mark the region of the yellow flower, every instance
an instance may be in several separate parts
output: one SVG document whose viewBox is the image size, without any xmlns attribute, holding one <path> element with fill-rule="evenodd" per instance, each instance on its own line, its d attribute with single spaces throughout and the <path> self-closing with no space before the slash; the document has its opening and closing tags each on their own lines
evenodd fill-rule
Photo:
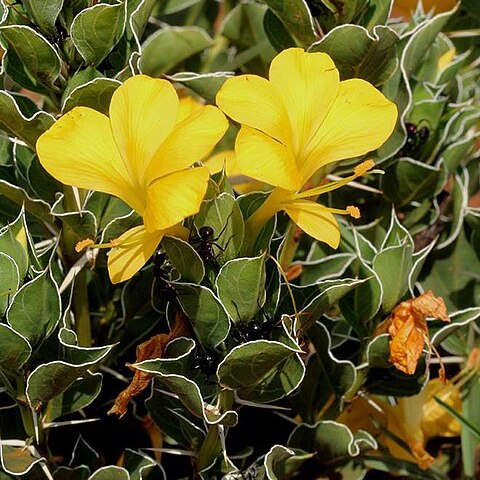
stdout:
<svg viewBox="0 0 480 480">
<path fill-rule="evenodd" d="M 113 247 L 108 257 L 108 267 L 111 280 L 115 283 L 126 280 L 135 274 L 152 255 L 166 231 L 191 215 L 197 213 L 207 187 L 209 173 L 207 167 L 189 168 L 196 162 L 208 154 L 226 131 L 228 123 L 221 111 L 212 106 L 200 106 L 196 109 L 183 108 L 173 87 L 168 81 L 139 75 L 129 79 L 114 92 L 108 117 L 92 109 L 84 107 L 75 108 L 62 117 L 39 138 L 36 146 L 40 162 L 49 173 L 65 184 L 112 194 L 123 200 L 143 218 L 144 224 L 131 229 L 107 245 Z"/>
<path fill-rule="evenodd" d="M 204 165 L 208 167 L 211 174 L 220 173 L 224 167 L 225 171 L 235 191 L 241 194 L 257 191 L 262 191 L 266 185 L 262 182 L 257 181 L 247 178 L 242 174 L 233 150 L 224 150 L 213 155 L 203 162 Z"/>
<path fill-rule="evenodd" d="M 435 401 L 434 396 L 440 399 L 459 412 L 461 411 L 460 385 L 454 382 L 444 383 L 437 378 L 429 381 L 425 388 L 415 396 L 399 398 L 394 406 L 374 397 L 374 402 L 381 411 L 375 408 L 364 399 L 359 397 L 347 407 L 337 419 L 354 430 L 363 429 L 378 437 L 380 443 L 387 447 L 393 457 L 417 463 L 422 469 L 426 469 L 434 462 L 434 458 L 425 450 L 426 443 L 432 438 L 439 437 L 451 437 L 460 435 L 461 425 L 445 408 Z M 384 434 L 377 426 L 381 425 L 391 433 L 403 441 L 410 448 L 408 452 L 391 437 Z"/>
<path fill-rule="evenodd" d="M 362 79 L 339 80 L 339 73 L 330 57 L 323 53 L 307 53 L 299 48 L 291 48 L 282 52 L 273 59 L 268 80 L 255 75 L 243 75 L 229 79 L 224 84 L 217 95 L 217 103 L 224 112 L 242 125 L 235 142 L 236 159 L 242 173 L 276 187 L 268 199 L 247 224 L 253 234 L 257 233 L 267 220 L 277 212 L 283 210 L 304 230 L 315 238 L 335 247 L 339 244 L 339 227 L 332 213 L 350 214 L 348 210 L 333 210 L 306 199 L 345 184 L 333 182 L 321 190 L 315 189 L 297 194 L 321 167 L 340 160 L 360 156 L 381 146 L 392 133 L 397 117 L 397 107 L 370 84 Z"/>
</svg>

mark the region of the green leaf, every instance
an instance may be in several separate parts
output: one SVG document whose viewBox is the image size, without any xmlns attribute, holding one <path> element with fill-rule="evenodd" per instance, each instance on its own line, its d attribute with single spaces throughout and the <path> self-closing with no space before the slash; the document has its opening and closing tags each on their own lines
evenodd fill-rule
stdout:
<svg viewBox="0 0 480 480">
<path fill-rule="evenodd" d="M 64 0 L 51 0 L 47 1 L 41 0 L 23 0 L 22 2 L 26 10 L 40 28 L 40 29 L 48 34 L 52 35 L 56 33 L 56 28 L 55 26 L 56 20 L 63 6 Z"/>
<path fill-rule="evenodd" d="M 29 76 L 34 83 L 47 86 L 53 84 L 60 74 L 61 68 L 61 60 L 54 48 L 46 41 L 44 37 L 28 26 L 20 25 L 0 26 L 0 34 L 7 46 L 7 51 L 3 60 L 5 69 L 9 72 L 8 64 L 4 64 L 9 56 L 12 50 L 15 56 L 19 59 L 25 70 L 24 74 Z M 31 87 L 31 84 L 24 85 L 21 78 L 16 77 L 12 74 L 12 78 L 27 88 Z"/>
<path fill-rule="evenodd" d="M 226 80 L 234 75 L 232 72 L 217 72 L 202 74 L 191 72 L 180 72 L 167 77 L 173 82 L 177 82 L 187 87 L 197 94 L 205 99 L 208 103 L 215 104 L 215 98 L 218 91 Z"/>
<path fill-rule="evenodd" d="M 480 307 L 472 307 L 449 314 L 450 322 L 437 321 L 429 322 L 429 332 L 431 343 L 437 346 L 453 334 L 452 333 L 476 320 L 480 317 Z M 467 349 L 466 345 L 464 349 Z"/>
<path fill-rule="evenodd" d="M 375 85 L 380 85 L 390 78 L 398 66 L 398 61 L 396 57 L 396 45 L 399 40 L 398 35 L 390 28 L 379 25 L 375 27 L 371 33 L 359 25 L 342 25 L 333 29 L 320 41 L 312 45 L 308 51 L 313 52 L 323 52 L 330 55 L 339 71 L 341 80 L 353 78 L 361 78 Z"/>
<path fill-rule="evenodd" d="M 404 206 L 409 204 L 413 201 L 419 202 L 426 198 L 430 198 L 436 193 L 442 174 L 440 169 L 417 161 L 409 158 L 402 158 L 395 163 L 395 165 L 387 169 L 383 181 L 385 196 L 398 206 Z"/>
<path fill-rule="evenodd" d="M 32 199 L 24 189 L 17 186 L 2 179 L 0 179 L 0 195 L 2 195 L 16 204 L 20 207 L 25 207 L 26 212 L 31 214 L 43 222 L 49 223 L 53 223 L 54 219 L 50 212 L 50 206 L 42 200 Z"/>
<path fill-rule="evenodd" d="M 178 397 L 165 393 L 158 388 L 165 390 L 165 386 L 155 379 L 154 386 L 152 393 L 146 403 L 149 412 L 154 422 L 164 433 L 186 448 L 196 451 L 199 450 L 205 438 L 204 425 L 197 425 L 198 417 L 193 416 Z"/>
<path fill-rule="evenodd" d="M 392 366 L 389 368 L 381 368 L 373 367 L 368 370 L 368 374 L 364 386 L 369 393 L 375 395 L 387 396 L 406 397 L 418 394 L 423 389 L 428 378 L 425 357 L 424 355 L 419 361 L 414 375 L 405 374 Z M 380 348 L 383 344 L 378 342 L 375 346 Z M 380 365 L 380 359 L 378 358 L 378 362 Z"/>
<path fill-rule="evenodd" d="M 79 211 L 72 211 L 64 207 L 64 195 L 60 195 L 56 203 L 52 206 L 51 213 L 71 228 L 72 232 L 78 240 L 82 240 L 86 238 L 96 238 L 97 232 L 97 221 L 95 216 L 88 208 L 88 203 Z"/>
<path fill-rule="evenodd" d="M 365 280 L 344 278 L 346 279 L 330 280 L 323 281 L 316 284 L 304 287 L 299 287 L 291 286 L 297 303 L 297 307 L 301 306 L 301 311 L 298 320 L 300 329 L 307 327 L 317 320 L 320 316 L 328 311 L 332 306 L 353 289 L 357 289 Z"/>
<path fill-rule="evenodd" d="M 456 142 L 448 146 L 442 153 L 441 157 L 448 173 L 449 174 L 454 174 L 463 161 L 467 158 L 469 158 L 473 151 L 477 140 L 479 136 L 478 134 L 462 138 Z"/>
<path fill-rule="evenodd" d="M 296 354 L 299 350 L 291 348 L 280 342 L 264 340 L 259 340 L 240 345 L 231 350 L 220 364 L 217 371 L 219 382 L 225 388 L 236 390 L 257 385 L 275 368 L 289 357 Z"/>
<path fill-rule="evenodd" d="M 461 436 L 462 456 L 462 460 L 465 476 L 474 479 L 477 471 L 477 454 L 480 443 L 480 439 L 476 434 L 480 429 L 480 412 L 478 408 L 478 400 L 480 393 L 480 379 L 477 374 L 462 392 L 462 417 L 469 423 L 469 428 L 462 428 Z M 475 433 L 470 429 L 473 427 Z"/>
<path fill-rule="evenodd" d="M 7 312 L 7 322 L 15 331 L 27 339 L 32 346 L 36 347 L 46 339 L 56 328 L 60 319 L 60 300 L 58 288 L 52 278 L 50 269 L 46 269 L 43 273 L 31 281 L 22 286 L 15 295 Z"/>
<path fill-rule="evenodd" d="M 44 458 L 33 455 L 31 451 L 25 446 L 27 445 L 15 446 L 5 445 L 3 441 L 0 441 L 0 462 L 3 471 L 14 476 L 15 477 L 26 474 L 38 463 L 44 461 Z M 23 443 L 20 439 L 18 443 Z"/>
<path fill-rule="evenodd" d="M 172 265 L 178 272 L 183 280 L 194 283 L 200 283 L 205 275 L 205 269 L 202 260 L 194 248 L 188 243 L 180 239 L 172 237 L 163 237 L 161 244 L 165 250 Z"/>
<path fill-rule="evenodd" d="M 386 23 L 391 11 L 393 0 L 370 0 L 366 6 L 360 22 L 363 25 L 370 30 L 374 28 L 377 25 L 382 25 Z"/>
<path fill-rule="evenodd" d="M 295 36 L 305 47 L 307 47 L 317 40 L 313 17 L 311 15 L 306 2 L 299 0 L 265 0 L 265 2 L 273 12 L 285 26 L 289 32 Z"/>
<path fill-rule="evenodd" d="M 8 373 L 14 374 L 18 374 L 31 355 L 32 350 L 27 340 L 22 336 L 16 332 L 8 325 L 4 324 L 0 324 L 0 367 Z"/>
<path fill-rule="evenodd" d="M 69 345 L 63 342 L 63 349 L 66 353 L 66 360 L 58 360 L 48 363 L 40 365 L 31 372 L 27 380 L 27 384 L 26 393 L 29 404 L 35 410 L 39 410 L 49 401 L 64 391 L 69 387 L 92 366 L 101 361 L 111 350 L 113 346 L 98 347 L 86 348 Z"/>
<path fill-rule="evenodd" d="M 88 370 L 82 377 L 78 379 L 61 394 L 54 397 L 49 403 L 44 418 L 44 422 L 52 422 L 58 418 L 80 410 L 84 408 L 93 402 L 100 392 L 102 384 L 102 373 L 90 373 Z"/>
<path fill-rule="evenodd" d="M 317 322 L 308 329 L 308 335 L 314 346 L 317 354 L 320 360 L 320 365 L 332 391 L 334 391 L 337 396 L 342 397 L 349 393 L 356 382 L 357 375 L 355 367 L 351 361 L 337 359 L 334 355 L 331 349 L 331 340 L 329 332 L 322 323 Z"/>
<path fill-rule="evenodd" d="M 261 256 L 252 258 L 241 258 L 230 261 L 222 266 L 216 280 L 216 290 L 221 302 L 231 317 L 236 322 L 248 322 L 254 317 L 263 303 L 265 298 L 265 256 Z"/>
<path fill-rule="evenodd" d="M 18 267 L 12 257 L 0 251 L 0 283 L 1 287 L 0 296 L 0 317 L 2 317 L 10 302 L 10 298 L 17 290 L 20 284 L 19 271 Z M 1 236 L 0 238 L 0 244 L 1 242 Z"/>
<path fill-rule="evenodd" d="M 16 219 L 11 223 L 0 230 L 0 251 L 4 254 L 8 255 L 14 262 L 17 268 L 19 283 L 23 283 L 29 267 L 28 246 L 25 224 L 25 213 L 23 207 Z M 4 293 L 9 293 L 5 291 Z"/>
<path fill-rule="evenodd" d="M 88 480 L 131 480 L 127 470 L 122 467 L 114 466 L 106 466 L 99 469 L 88 478 Z"/>
<path fill-rule="evenodd" d="M 229 328 L 229 318 L 224 307 L 218 298 L 207 288 L 200 285 L 176 282 L 171 282 L 178 295 L 178 300 L 182 308 L 191 321 L 198 339 L 204 348 L 209 349 L 213 349 L 223 341 L 228 334 Z"/>
<path fill-rule="evenodd" d="M 412 265 L 412 259 L 413 247 L 406 242 L 404 245 L 389 247 L 379 252 L 374 259 L 373 264 L 373 269 L 377 275 L 383 289 L 382 308 L 384 313 L 389 313 L 399 302 L 408 289 L 408 279 Z"/>
<path fill-rule="evenodd" d="M 354 457 L 359 455 L 363 451 L 377 448 L 377 444 L 374 438 L 365 432 L 359 430 L 368 437 L 363 435 L 358 439 L 347 426 L 337 422 L 327 420 L 318 422 L 314 425 L 308 425 L 302 424 L 296 427 L 289 438 L 288 445 L 294 448 L 302 448 L 303 450 L 316 452 L 316 458 L 322 463 L 328 463 L 348 457 Z"/>
<path fill-rule="evenodd" d="M 265 456 L 264 463 L 268 479 L 273 480 L 283 480 L 296 472 L 305 461 L 313 457 L 314 453 L 308 453 L 301 451 L 295 451 L 280 445 L 274 445 Z"/>
<path fill-rule="evenodd" d="M 54 122 L 54 118 L 49 114 L 45 112 L 37 111 L 30 116 L 27 116 L 22 112 L 14 98 L 10 93 L 0 90 L 0 128 L 9 134 L 25 142 L 31 149 L 35 148 L 36 141 L 40 135 L 48 129 Z"/>
<path fill-rule="evenodd" d="M 434 251 L 431 255 L 432 266 L 420 278 L 420 282 L 425 290 L 432 289 L 436 295 L 441 297 L 445 300 L 448 310 L 454 310 L 467 308 L 473 305 L 478 305 L 480 301 L 480 292 L 478 288 L 478 282 L 475 277 L 480 270 L 480 262 L 477 253 L 467 239 L 464 230 L 462 230 L 456 240 L 446 248 L 439 252 Z"/>
<path fill-rule="evenodd" d="M 54 476 L 54 480 L 87 480 L 90 473 L 90 469 L 84 465 L 80 465 L 80 466 L 73 468 L 62 466 L 58 467 L 55 471 Z"/>
<path fill-rule="evenodd" d="M 126 448 L 124 453 L 122 465 L 129 473 L 130 477 L 130 480 L 142 480 L 150 477 L 151 470 L 155 469 L 156 474 L 155 478 L 159 480 L 165 480 L 165 474 L 162 468 L 158 465 L 156 461 L 147 455 L 141 452 L 137 452 L 128 448 Z"/>
<path fill-rule="evenodd" d="M 272 45 L 278 52 L 280 52 L 285 49 L 296 46 L 296 43 L 288 31 L 285 26 L 280 20 L 272 11 L 273 10 L 268 9 L 265 13 L 263 21 L 264 30 Z"/>
<path fill-rule="evenodd" d="M 227 193 L 223 193 L 211 200 L 204 201 L 200 210 L 195 219 L 195 225 L 198 229 L 205 225 L 213 228 L 214 232 L 215 243 L 221 246 L 220 250 L 214 245 L 213 251 L 218 255 L 220 263 L 236 258 L 240 250 L 243 245 L 244 233 L 245 228 L 241 211 L 233 196 Z"/>
<path fill-rule="evenodd" d="M 301 285 L 306 286 L 321 282 L 325 280 L 331 279 L 342 276 L 353 261 L 355 257 L 353 254 L 347 253 L 342 253 L 338 254 L 334 254 L 324 258 L 314 261 L 295 262 L 294 265 L 302 265 L 302 273 L 300 279 Z"/>
<path fill-rule="evenodd" d="M 266 403 L 276 401 L 288 396 L 301 384 L 305 374 L 305 365 L 297 352 L 280 363 L 266 375 L 262 379 L 258 384 L 239 389 L 237 392 L 238 397 L 247 400 L 259 403 Z M 295 343 L 294 347 L 299 348 Z"/>
<path fill-rule="evenodd" d="M 195 26 L 188 26 L 184 27 L 168 27 L 158 30 L 146 40 L 142 47 L 142 55 L 140 61 L 140 67 L 142 72 L 148 75 L 157 77 L 172 70 L 176 66 L 188 58 L 204 50 L 212 45 L 213 41 L 206 31 L 199 27 Z"/>
<path fill-rule="evenodd" d="M 390 340 L 390 334 L 383 334 L 376 337 L 369 343 L 368 342 L 366 354 L 367 356 L 367 361 L 370 367 L 375 368 L 379 368 L 383 369 L 390 368 L 392 365 L 389 360 L 390 356 L 390 348 L 389 344 Z"/>
<path fill-rule="evenodd" d="M 200 389 L 195 382 L 182 375 L 170 374 L 163 373 L 158 367 L 163 367 L 161 362 L 154 362 L 144 361 L 133 365 L 137 369 L 155 375 L 157 382 L 176 395 L 189 412 L 195 416 L 203 419 L 209 424 L 215 424 L 219 423 L 231 426 L 235 425 L 237 421 L 237 414 L 233 411 L 220 412 L 220 410 L 207 408 L 203 401 Z M 165 365 L 165 360 L 162 364 Z"/>
<path fill-rule="evenodd" d="M 390 224 L 384 239 L 380 248 L 381 251 L 389 247 L 397 246 L 401 245 L 405 243 L 413 248 L 414 247 L 414 243 L 409 231 L 401 224 L 399 220 L 392 205 Z"/>
<path fill-rule="evenodd" d="M 99 455 L 85 440 L 80 433 L 80 435 L 77 438 L 76 442 L 74 446 L 71 458 L 69 465 L 73 467 L 82 466 L 87 466 L 89 471 L 91 470 L 98 461 Z"/>
<path fill-rule="evenodd" d="M 62 112 L 65 113 L 77 106 L 82 106 L 94 109 L 104 114 L 108 114 L 111 97 L 121 83 L 116 80 L 102 77 L 98 77 L 73 89 L 65 99 L 63 105 Z"/>
<path fill-rule="evenodd" d="M 110 5 L 102 3 L 86 9 L 79 13 L 73 20 L 70 31 L 74 45 L 87 63 L 97 65 L 108 55 L 119 41 L 124 33 L 126 20 L 125 9 L 125 3 L 119 3 Z"/>
<path fill-rule="evenodd" d="M 417 28 L 408 41 L 402 56 L 402 65 L 406 78 L 412 78 L 412 75 L 421 64 L 424 58 L 438 34 L 439 34 L 452 15 L 456 12 L 456 8 L 451 11 L 436 15 L 430 20 L 425 22 Z"/>
<path fill-rule="evenodd" d="M 272 47 L 267 37 L 264 27 L 264 18 L 268 9 L 265 5 L 255 2 L 241 2 L 234 7 L 225 18 L 222 27 L 221 32 L 236 49 L 236 55 L 232 61 L 226 61 L 225 64 L 227 68 L 234 70 L 238 68 L 244 69 L 253 73 L 265 74 L 270 63 L 276 52 Z"/>
</svg>

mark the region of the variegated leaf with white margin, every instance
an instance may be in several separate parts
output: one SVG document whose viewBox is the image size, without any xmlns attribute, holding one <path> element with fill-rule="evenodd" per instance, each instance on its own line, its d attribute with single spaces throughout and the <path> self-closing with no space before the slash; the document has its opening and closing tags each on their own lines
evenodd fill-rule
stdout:
<svg viewBox="0 0 480 480">
<path fill-rule="evenodd" d="M 306 286 L 323 281 L 340 277 L 344 274 L 355 258 L 355 255 L 348 253 L 338 253 L 313 261 L 296 261 L 291 264 L 291 266 L 299 265 L 302 269 L 302 273 L 300 277 L 301 285 Z"/>
<path fill-rule="evenodd" d="M 354 434 L 346 425 L 330 420 L 324 420 L 312 425 L 301 424 L 294 429 L 288 440 L 288 446 L 292 448 L 298 448 L 316 453 L 316 458 L 321 462 L 327 463 L 347 457 L 356 457 L 362 452 L 379 448 L 376 441 L 369 433 L 360 430 Z M 361 432 L 361 436 L 356 434 Z"/>
<path fill-rule="evenodd" d="M 206 100 L 208 103 L 215 104 L 216 94 L 226 80 L 234 75 L 234 72 L 215 72 L 202 74 L 194 72 L 180 72 L 170 76 L 166 76 L 170 81 L 179 83 L 185 86 Z"/>
<path fill-rule="evenodd" d="M 429 331 L 431 343 L 437 345 L 444 341 L 449 336 L 458 329 L 474 321 L 480 317 L 480 307 L 472 307 L 449 314 L 450 322 L 446 323 L 441 321 L 429 322 Z"/>
<path fill-rule="evenodd" d="M 6 314 L 7 323 L 18 333 L 25 337 L 35 349 L 47 338 L 51 335 L 56 328 L 59 322 L 61 314 L 61 308 L 60 297 L 57 285 L 53 279 L 50 268 L 47 268 L 42 274 L 25 284 L 17 291 L 12 299 Z"/>
<path fill-rule="evenodd" d="M 10 440 L 4 440 L 0 439 L 0 463 L 3 471 L 16 477 L 19 476 L 24 475 L 31 471 L 34 466 L 45 462 L 45 458 L 41 456 L 34 446 L 29 444 L 23 440 L 18 440 L 14 439 Z"/>
<path fill-rule="evenodd" d="M 33 149 L 39 136 L 47 130 L 54 122 L 54 117 L 49 113 L 41 111 L 36 111 L 30 116 L 25 115 L 20 108 L 13 95 L 6 91 L 0 90 L 0 128 L 13 137 L 23 142 Z"/>
<path fill-rule="evenodd" d="M 392 205 L 390 220 L 390 224 L 380 248 L 381 251 L 389 247 L 402 245 L 405 243 L 413 249 L 414 243 L 409 231 L 400 223 L 397 217 L 394 206 Z"/>
<path fill-rule="evenodd" d="M 94 472 L 87 480 L 130 480 L 130 477 L 126 469 L 118 466 L 111 465 L 109 466 L 102 467 Z"/>
<path fill-rule="evenodd" d="M 23 25 L 4 25 L 0 27 L 0 34 L 6 45 L 6 52 L 2 60 L 2 65 L 7 73 L 11 72 L 10 62 L 15 61 L 20 61 L 24 68 L 34 77 L 36 84 L 45 87 L 52 84 L 57 79 L 60 74 L 62 62 L 58 54 L 51 44 L 39 33 L 29 26 Z M 14 80 L 22 84 L 23 78 L 19 78 L 13 75 Z M 21 85 L 27 88 L 31 88 L 32 84 Z M 33 82 L 30 76 L 29 82 Z"/>
<path fill-rule="evenodd" d="M 265 262 L 265 255 L 251 258 L 240 258 L 231 260 L 222 266 L 217 276 L 215 286 L 219 298 L 229 315 L 235 323 L 248 322 L 253 319 L 265 301 L 265 283 L 266 279 Z"/>
<path fill-rule="evenodd" d="M 178 297 L 178 301 L 185 313 L 191 321 L 198 339 L 204 348 L 213 349 L 223 341 L 224 341 L 228 334 L 230 326 L 228 313 L 218 297 L 212 291 L 206 287 L 192 283 L 170 282 L 177 293 Z"/>
<path fill-rule="evenodd" d="M 142 46 L 142 55 L 140 61 L 140 68 L 143 73 L 157 77 L 172 70 L 173 68 L 188 58 L 204 50 L 213 45 L 213 40 L 204 29 L 197 26 L 185 26 L 177 27 L 165 26 L 149 36 Z M 162 52 L 160 56 L 158 52 Z"/>
<path fill-rule="evenodd" d="M 141 371 L 153 374 L 158 382 L 167 387 L 169 391 L 178 396 L 188 411 L 197 417 L 202 418 L 209 424 L 224 424 L 232 426 L 237 423 L 238 417 L 237 413 L 231 410 L 222 412 L 214 406 L 204 403 L 200 389 L 196 383 L 182 375 L 165 373 L 161 371 L 167 366 L 168 359 L 159 359 L 155 360 L 148 360 L 136 363 L 131 366 Z M 169 359 L 174 361 L 177 359 Z"/>
<path fill-rule="evenodd" d="M 62 113 L 66 113 L 76 106 L 88 107 L 96 110 L 104 114 L 108 114 L 110 102 L 112 96 L 114 92 L 122 83 L 117 80 L 103 77 L 97 77 L 86 83 L 80 85 L 73 89 L 64 100 L 62 104 Z"/>
<path fill-rule="evenodd" d="M 310 339 L 315 349 L 317 355 L 320 361 L 319 363 L 332 391 L 339 397 L 351 396 L 357 392 L 351 390 L 355 388 L 357 379 L 357 372 L 354 364 L 350 361 L 336 358 L 332 350 L 332 344 L 330 334 L 325 326 L 319 321 L 309 328 L 308 333 Z"/>
<path fill-rule="evenodd" d="M 455 179 L 452 190 L 452 210 L 451 215 L 452 221 L 449 230 L 448 237 L 441 241 L 436 246 L 436 251 L 444 249 L 453 243 L 458 237 L 463 227 L 463 220 L 466 214 L 468 206 L 470 177 L 467 169 L 463 168 L 461 176 L 460 174 L 455 175 L 454 179 Z"/>
<path fill-rule="evenodd" d="M 145 474 L 148 478 L 153 478 L 152 470 L 155 470 L 155 480 L 166 480 L 166 475 L 164 469 L 159 463 L 149 456 L 140 451 L 135 451 L 127 447 L 123 456 L 122 466 L 129 472 L 130 480 L 143 480 Z"/>
<path fill-rule="evenodd" d="M 98 65 L 112 50 L 121 38 L 125 30 L 126 18 L 126 2 L 123 3 L 119 2 L 110 5 L 102 3 L 94 5 L 81 11 L 73 20 L 70 30 L 72 41 L 79 52 L 88 64 Z"/>
<path fill-rule="evenodd" d="M 301 464 L 314 456 L 314 453 L 308 453 L 303 451 L 293 450 L 281 445 L 273 445 L 265 456 L 264 461 L 265 472 L 268 479 L 271 480 L 282 480 L 297 471 Z"/>
<path fill-rule="evenodd" d="M 50 400 L 64 391 L 80 377 L 91 367 L 97 364 L 105 358 L 115 345 L 109 345 L 101 347 L 81 347 L 65 343 L 63 336 L 59 334 L 59 340 L 63 348 L 65 360 L 58 360 L 39 365 L 30 374 L 27 379 L 26 396 L 30 405 L 34 410 L 38 410 Z"/>
</svg>

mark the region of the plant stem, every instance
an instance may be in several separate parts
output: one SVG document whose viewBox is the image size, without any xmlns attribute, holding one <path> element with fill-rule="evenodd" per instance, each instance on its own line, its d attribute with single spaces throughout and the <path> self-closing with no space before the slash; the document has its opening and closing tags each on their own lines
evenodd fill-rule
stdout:
<svg viewBox="0 0 480 480">
<path fill-rule="evenodd" d="M 76 276 L 72 301 L 72 310 L 74 314 L 75 322 L 75 328 L 80 346 L 91 346 L 92 341 L 87 287 L 88 287 L 86 270 L 82 269 Z M 62 224 L 62 236 L 63 258 L 67 269 L 71 268 L 77 260 L 78 254 L 75 250 L 75 246 L 78 240 L 78 238 L 74 231 L 65 223 Z M 64 191 L 65 197 L 65 208 L 69 211 L 75 211 L 77 208 L 73 191 L 70 187 L 65 187 Z"/>
</svg>

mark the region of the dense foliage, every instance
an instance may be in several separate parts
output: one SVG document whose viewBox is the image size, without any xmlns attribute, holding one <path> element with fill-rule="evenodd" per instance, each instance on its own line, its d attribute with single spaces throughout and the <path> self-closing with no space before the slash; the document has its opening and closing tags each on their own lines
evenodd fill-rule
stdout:
<svg viewBox="0 0 480 480">
<path fill-rule="evenodd" d="M 423 479 L 474 478 L 478 474 L 480 370 L 480 296 L 479 39 L 480 18 L 476 0 L 426 2 L 422 5 L 394 0 L 48 0 L 0 0 L 0 41 L 2 56 L 0 103 L 0 351 L 0 479 L 204 479 L 373 478 L 377 473 Z"/>
</svg>

